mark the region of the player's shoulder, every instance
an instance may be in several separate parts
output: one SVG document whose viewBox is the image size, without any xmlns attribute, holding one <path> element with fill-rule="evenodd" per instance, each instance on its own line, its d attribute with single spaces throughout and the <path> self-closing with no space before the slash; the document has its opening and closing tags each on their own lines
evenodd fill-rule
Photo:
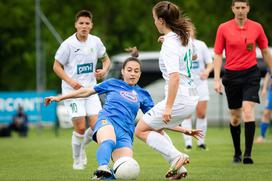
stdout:
<svg viewBox="0 0 272 181">
<path fill-rule="evenodd" d="M 75 43 L 77 39 L 75 34 L 74 34 L 70 36 L 61 43 L 61 46 L 67 46 L 75 44 Z"/>
<path fill-rule="evenodd" d="M 113 86 L 114 84 L 114 86 L 118 86 L 122 85 L 124 81 L 120 80 L 122 79 L 113 78 L 109 78 L 109 79 L 102 81 Z"/>
<path fill-rule="evenodd" d="M 149 92 L 145 89 L 141 87 L 137 84 L 136 83 L 135 88 L 137 91 L 139 93 L 143 95 L 149 95 Z"/>
<path fill-rule="evenodd" d="M 175 42 L 179 40 L 179 36 L 177 34 L 173 32 L 170 32 L 164 36 L 164 42 L 162 43 L 168 43 Z"/>
<path fill-rule="evenodd" d="M 162 47 L 172 50 L 176 48 L 180 47 L 181 43 L 179 36 L 175 33 L 173 32 L 171 32 L 164 36 L 165 37 L 164 39 L 164 43 L 163 41 Z"/>
<path fill-rule="evenodd" d="M 204 41 L 197 39 L 195 39 L 194 42 L 194 44 L 201 46 L 206 46 L 206 43 Z"/>
<path fill-rule="evenodd" d="M 98 36 L 90 34 L 88 36 L 88 40 L 91 41 L 97 41 L 95 42 L 100 41 L 102 40 L 98 37 Z"/>
<path fill-rule="evenodd" d="M 249 20 L 247 20 L 250 25 L 252 26 L 259 27 L 259 28 L 263 26 L 259 23 L 259 22 L 248 19 Z"/>
<path fill-rule="evenodd" d="M 219 27 L 220 28 L 224 28 L 232 26 L 235 22 L 235 21 L 236 20 L 233 19 L 229 20 L 220 24 Z"/>
</svg>

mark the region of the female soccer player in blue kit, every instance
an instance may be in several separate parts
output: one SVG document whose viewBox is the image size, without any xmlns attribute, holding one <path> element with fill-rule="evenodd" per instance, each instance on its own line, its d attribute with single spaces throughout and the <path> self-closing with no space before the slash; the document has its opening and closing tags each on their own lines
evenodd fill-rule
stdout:
<svg viewBox="0 0 272 181">
<path fill-rule="evenodd" d="M 123 80 L 115 79 L 109 79 L 91 88 L 77 90 L 68 94 L 59 96 L 53 96 L 45 98 L 45 104 L 47 105 L 54 101 L 58 102 L 66 99 L 73 98 L 86 97 L 96 93 L 101 94 L 105 94 L 107 95 L 105 103 L 102 110 L 99 112 L 98 119 L 94 127 L 93 139 L 100 145 L 96 154 L 99 166 L 93 175 L 98 179 L 111 177 L 111 172 L 108 166 L 111 156 L 114 162 L 120 157 L 127 156 L 132 157 L 133 153 L 132 148 L 135 125 L 135 118 L 139 108 L 145 113 L 154 106 L 153 102 L 151 97 L 147 91 L 136 85 L 141 75 L 141 68 L 139 60 L 137 58 L 131 57 L 124 62 L 121 72 L 123 76 Z"/>
<path fill-rule="evenodd" d="M 115 79 L 109 79 L 91 88 L 80 89 L 65 95 L 45 97 L 45 104 L 47 105 L 54 101 L 58 102 L 66 99 L 73 98 L 86 97 L 96 93 L 101 94 L 106 94 L 106 99 L 102 110 L 99 112 L 98 119 L 94 127 L 93 139 L 100 145 L 97 151 L 98 168 L 94 173 L 94 179 L 100 180 L 103 179 L 108 179 L 113 176 L 108 165 L 111 157 L 115 161 L 124 156 L 132 157 L 133 153 L 132 148 L 135 125 L 135 118 L 140 107 L 140 109 L 145 113 L 154 106 L 152 99 L 148 92 L 139 87 L 137 84 L 141 74 L 141 66 L 139 60 L 133 57 L 129 57 L 124 63 L 121 72 L 123 76 L 123 80 Z M 191 130 L 189 131 L 180 127 L 176 129 L 181 132 L 191 132 L 190 136 L 199 137 L 200 133 L 196 130 Z"/>
</svg>

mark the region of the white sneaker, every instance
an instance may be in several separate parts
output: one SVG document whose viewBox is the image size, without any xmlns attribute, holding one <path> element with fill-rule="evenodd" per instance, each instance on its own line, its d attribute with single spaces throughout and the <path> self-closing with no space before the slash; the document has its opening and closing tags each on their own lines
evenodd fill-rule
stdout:
<svg viewBox="0 0 272 181">
<path fill-rule="evenodd" d="M 81 153 L 81 162 L 85 167 L 87 164 L 87 157 L 85 149 L 83 148 L 82 152 Z"/>
<path fill-rule="evenodd" d="M 181 153 L 181 155 L 176 158 L 172 163 L 169 170 L 168 171 L 165 176 L 167 178 L 173 177 L 177 175 L 180 168 L 185 165 L 188 164 L 189 164 L 189 156 L 187 154 Z"/>
<path fill-rule="evenodd" d="M 85 168 L 85 167 L 80 160 L 81 159 L 76 159 L 75 161 L 74 159 L 73 168 L 75 170 L 84 170 Z"/>
</svg>

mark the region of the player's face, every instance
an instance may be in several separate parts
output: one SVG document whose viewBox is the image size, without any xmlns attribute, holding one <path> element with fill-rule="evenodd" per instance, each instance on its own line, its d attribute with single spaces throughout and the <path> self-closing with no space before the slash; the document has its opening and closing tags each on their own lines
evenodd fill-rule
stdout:
<svg viewBox="0 0 272 181">
<path fill-rule="evenodd" d="M 163 26 L 163 20 L 162 19 L 157 17 L 156 13 L 153 11 L 152 11 L 154 22 L 155 25 L 158 31 L 163 34 L 162 28 Z"/>
<path fill-rule="evenodd" d="M 79 17 L 77 21 L 75 23 L 75 27 L 77 31 L 77 36 L 80 37 L 87 37 L 89 33 L 93 26 L 92 20 L 88 17 Z"/>
<path fill-rule="evenodd" d="M 127 83 L 132 86 L 136 84 L 138 83 L 136 82 L 138 82 L 141 75 L 141 71 L 140 64 L 138 62 L 134 61 L 129 61 L 124 68 L 125 69 L 122 69 L 123 80 Z"/>
<path fill-rule="evenodd" d="M 235 18 L 235 19 L 239 20 L 243 20 L 247 18 L 247 15 L 250 9 L 249 5 L 245 2 L 235 2 L 233 6 L 232 5 L 232 10 L 234 14 Z"/>
</svg>

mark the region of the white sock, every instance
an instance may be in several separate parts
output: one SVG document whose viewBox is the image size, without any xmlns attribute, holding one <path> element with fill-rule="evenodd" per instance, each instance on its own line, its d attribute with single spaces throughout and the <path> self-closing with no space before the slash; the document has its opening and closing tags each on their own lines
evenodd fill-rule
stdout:
<svg viewBox="0 0 272 181">
<path fill-rule="evenodd" d="M 83 147 L 84 146 L 88 144 L 92 141 L 93 131 L 90 127 L 85 131 L 84 136 L 83 143 Z"/>
<path fill-rule="evenodd" d="M 164 132 L 163 136 L 167 139 L 170 144 L 173 145 L 173 143 L 171 139 L 168 134 L 164 131 Z"/>
<path fill-rule="evenodd" d="M 189 129 L 192 129 L 192 119 L 185 119 L 182 123 L 182 127 Z M 188 135 L 183 134 L 184 142 L 185 142 L 185 146 L 190 146 L 188 145 L 192 146 L 192 137 Z"/>
<path fill-rule="evenodd" d="M 73 159 L 75 159 L 73 160 L 80 159 L 80 155 L 82 142 L 83 141 L 84 135 L 78 133 L 74 131 L 73 130 L 72 139 L 72 149 Z"/>
<path fill-rule="evenodd" d="M 198 118 L 197 117 L 196 124 L 196 129 L 201 129 L 202 131 L 203 137 L 201 138 L 197 141 L 198 145 L 205 144 L 205 142 L 204 144 L 207 128 L 207 119 L 206 117 L 202 119 Z"/>
<path fill-rule="evenodd" d="M 157 151 L 170 163 L 181 154 L 164 136 L 159 133 L 155 132 L 156 131 L 152 131 L 148 134 L 147 138 L 146 143 L 152 148 Z"/>
</svg>

